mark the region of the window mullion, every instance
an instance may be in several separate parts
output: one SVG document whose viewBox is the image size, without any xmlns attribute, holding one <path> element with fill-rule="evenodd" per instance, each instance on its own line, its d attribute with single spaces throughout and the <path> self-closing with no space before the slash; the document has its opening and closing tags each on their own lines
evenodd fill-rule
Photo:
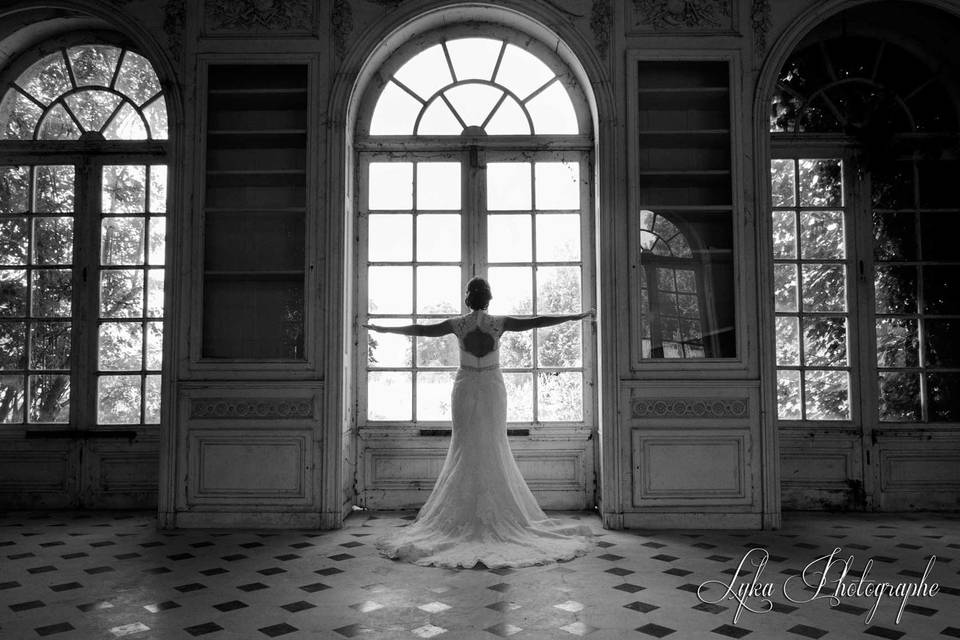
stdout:
<svg viewBox="0 0 960 640">
<path fill-rule="evenodd" d="M 462 164 L 464 168 L 463 191 L 462 201 L 463 205 L 463 266 L 462 286 L 464 290 L 469 279 L 474 276 L 487 277 L 487 263 L 486 196 L 486 163 L 483 151 L 474 147 L 462 157 Z"/>
<path fill-rule="evenodd" d="M 98 311 L 98 281 L 100 176 L 100 163 L 84 161 L 77 168 L 77 191 L 74 226 L 76 235 L 74 242 L 75 278 L 73 321 L 74 348 L 71 368 L 72 422 L 75 428 L 88 429 L 96 424 L 96 370 Z"/>
</svg>

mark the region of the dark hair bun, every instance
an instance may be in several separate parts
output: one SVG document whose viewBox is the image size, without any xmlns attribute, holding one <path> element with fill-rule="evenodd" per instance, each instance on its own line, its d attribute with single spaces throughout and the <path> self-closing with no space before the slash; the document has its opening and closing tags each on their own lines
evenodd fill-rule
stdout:
<svg viewBox="0 0 960 640">
<path fill-rule="evenodd" d="M 486 309 L 492 296 L 490 287 L 486 280 L 480 277 L 474 277 L 467 283 L 465 303 L 471 309 L 475 310 L 480 309 Z"/>
</svg>

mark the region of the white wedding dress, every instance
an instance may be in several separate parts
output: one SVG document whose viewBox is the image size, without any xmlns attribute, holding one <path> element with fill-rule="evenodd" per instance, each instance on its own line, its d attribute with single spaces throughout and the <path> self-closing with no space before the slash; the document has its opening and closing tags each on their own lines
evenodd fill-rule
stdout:
<svg viewBox="0 0 960 640">
<path fill-rule="evenodd" d="M 385 556 L 427 566 L 471 568 L 480 562 L 488 568 L 529 566 L 570 559 L 586 553 L 593 545 L 590 526 L 565 524 L 544 515 L 525 482 L 511 452 L 506 431 L 506 393 L 499 365 L 499 341 L 504 319 L 476 311 L 451 320 L 460 348 L 460 365 L 452 391 L 452 435 L 449 450 L 433 491 L 414 522 L 377 541 L 376 546 Z"/>
</svg>

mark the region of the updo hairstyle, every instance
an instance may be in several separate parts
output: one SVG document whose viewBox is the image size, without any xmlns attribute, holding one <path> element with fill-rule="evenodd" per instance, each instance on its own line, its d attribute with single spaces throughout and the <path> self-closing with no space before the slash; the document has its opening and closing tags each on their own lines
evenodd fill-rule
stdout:
<svg viewBox="0 0 960 640">
<path fill-rule="evenodd" d="M 467 283 L 465 303 L 467 307 L 473 310 L 486 309 L 492 297 L 491 289 L 488 283 L 484 278 L 478 277 L 474 277 Z"/>
</svg>

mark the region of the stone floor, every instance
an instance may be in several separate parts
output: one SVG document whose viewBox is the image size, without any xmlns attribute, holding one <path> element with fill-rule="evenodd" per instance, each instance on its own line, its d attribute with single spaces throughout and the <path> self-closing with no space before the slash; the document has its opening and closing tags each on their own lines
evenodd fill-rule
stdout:
<svg viewBox="0 0 960 640">
<path fill-rule="evenodd" d="M 408 522 L 412 514 L 355 512 L 340 531 L 156 530 L 153 514 L 122 512 L 0 513 L 0 639 L 11 640 L 44 637 L 89 640 L 193 638 L 229 639 L 360 638 L 520 639 L 721 638 L 960 638 L 960 515 L 789 514 L 780 531 L 603 531 L 594 514 L 554 514 L 590 523 L 598 534 L 595 552 L 569 562 L 514 570 L 453 570 L 419 567 L 379 557 L 371 541 Z M 854 557 L 843 585 L 853 590 L 864 571 L 862 591 L 870 580 L 898 585 L 938 584 L 937 594 L 909 598 L 897 623 L 901 597 L 884 597 L 869 620 L 876 598 L 844 594 L 832 605 L 826 595 L 836 592 L 835 581 L 820 589 L 801 588 L 804 568 L 811 583 L 835 547 L 840 558 Z M 744 598 L 745 610 L 727 594 L 757 579 L 757 597 Z M 751 562 L 769 558 L 760 570 Z M 836 579 L 839 561 L 827 579 Z M 767 603 L 760 591 L 774 592 Z"/>
</svg>

